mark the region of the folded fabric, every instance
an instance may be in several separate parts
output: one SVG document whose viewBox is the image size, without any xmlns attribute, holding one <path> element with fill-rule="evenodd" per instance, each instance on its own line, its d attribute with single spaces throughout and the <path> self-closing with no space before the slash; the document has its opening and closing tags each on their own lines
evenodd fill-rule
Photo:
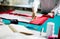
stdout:
<svg viewBox="0 0 60 39">
<path fill-rule="evenodd" d="M 43 15 L 39 17 L 37 17 L 31 21 L 29 22 L 32 24 L 37 24 L 41 25 L 49 18 L 53 18 L 55 16 L 53 15 L 51 16 L 47 14 L 48 15 Z M 33 17 L 26 14 L 23 14 L 11 13 L 12 12 L 8 13 L 7 14 L 20 16 L 24 16 L 29 18 Z M 6 13 L 5 12 L 5 14 L 6 14 Z"/>
<path fill-rule="evenodd" d="M 42 25 L 48 18 L 54 18 L 54 17 L 53 13 L 52 15 L 50 14 L 44 15 L 46 14 L 42 15 L 41 17 L 37 17 L 30 22 L 30 23 L 34 24 L 38 24 Z"/>
<path fill-rule="evenodd" d="M 43 17 L 37 17 L 30 22 L 32 24 L 37 24 L 41 25 L 50 17 L 41 16 Z"/>
<path fill-rule="evenodd" d="M 7 13 L 9 13 L 15 10 L 8 10 L 6 11 L 0 12 L 0 14 Z"/>
</svg>

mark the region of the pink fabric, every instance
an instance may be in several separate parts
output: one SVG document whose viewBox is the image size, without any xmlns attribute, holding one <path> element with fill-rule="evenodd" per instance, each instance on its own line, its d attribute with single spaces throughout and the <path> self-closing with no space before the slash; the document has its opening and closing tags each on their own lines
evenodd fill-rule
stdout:
<svg viewBox="0 0 60 39">
<path fill-rule="evenodd" d="M 34 24 L 38 24 L 42 25 L 48 18 L 48 17 L 41 16 L 43 17 L 37 17 L 30 22 L 30 23 Z"/>
<path fill-rule="evenodd" d="M 54 14 L 52 17 L 48 15 L 44 15 L 41 17 L 37 17 L 30 22 L 30 23 L 34 24 L 38 24 L 42 25 L 47 19 L 48 21 L 48 18 L 54 18 Z"/>
</svg>

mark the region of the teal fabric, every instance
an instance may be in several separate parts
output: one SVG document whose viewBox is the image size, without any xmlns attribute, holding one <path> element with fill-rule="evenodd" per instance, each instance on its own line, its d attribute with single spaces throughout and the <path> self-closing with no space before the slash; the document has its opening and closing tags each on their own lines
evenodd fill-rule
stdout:
<svg viewBox="0 0 60 39">
<path fill-rule="evenodd" d="M 11 24 L 11 21 L 7 19 L 2 19 L 3 21 L 2 20 L 3 23 L 8 25 Z"/>
<path fill-rule="evenodd" d="M 22 25 L 24 25 L 26 27 L 30 27 L 30 30 L 32 26 L 32 30 L 42 31 L 40 30 L 43 28 L 44 28 L 44 32 L 46 32 L 47 28 L 47 24 L 48 22 L 52 22 L 55 23 L 54 32 L 55 30 L 54 34 L 56 34 L 57 36 L 60 25 L 60 16 L 55 16 L 54 18 L 50 18 L 42 25 L 40 25 L 28 24 L 20 22 L 17 24 Z"/>
<path fill-rule="evenodd" d="M 52 22 L 55 23 L 54 32 L 55 30 L 54 34 L 58 35 L 58 31 L 60 26 L 60 16 L 56 16 L 53 18 L 49 18 L 44 24 L 40 25 L 29 24 L 22 22 L 18 22 L 18 25 L 22 25 L 29 29 L 34 30 L 41 32 L 41 29 L 44 28 L 44 32 L 46 32 L 47 28 L 47 24 L 48 22 Z M 3 23 L 8 24 L 12 23 L 9 21 L 11 20 L 7 20 L 3 19 Z"/>
</svg>

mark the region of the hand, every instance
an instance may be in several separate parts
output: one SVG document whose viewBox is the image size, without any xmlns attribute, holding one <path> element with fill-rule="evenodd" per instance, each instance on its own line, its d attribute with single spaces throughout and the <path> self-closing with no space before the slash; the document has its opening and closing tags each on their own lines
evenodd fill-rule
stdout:
<svg viewBox="0 0 60 39">
<path fill-rule="evenodd" d="M 35 13 L 32 14 L 32 19 L 35 19 L 36 17 Z"/>
<path fill-rule="evenodd" d="M 54 15 L 54 11 L 51 11 L 51 12 L 47 14 L 51 17 L 55 16 Z"/>
</svg>

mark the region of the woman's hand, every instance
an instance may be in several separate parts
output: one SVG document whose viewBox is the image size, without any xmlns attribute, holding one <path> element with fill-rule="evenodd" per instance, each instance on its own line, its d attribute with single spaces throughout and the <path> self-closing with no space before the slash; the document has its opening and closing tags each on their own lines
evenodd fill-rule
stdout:
<svg viewBox="0 0 60 39">
<path fill-rule="evenodd" d="M 51 11 L 51 12 L 47 14 L 51 17 L 55 16 L 54 15 L 54 11 Z"/>
</svg>

